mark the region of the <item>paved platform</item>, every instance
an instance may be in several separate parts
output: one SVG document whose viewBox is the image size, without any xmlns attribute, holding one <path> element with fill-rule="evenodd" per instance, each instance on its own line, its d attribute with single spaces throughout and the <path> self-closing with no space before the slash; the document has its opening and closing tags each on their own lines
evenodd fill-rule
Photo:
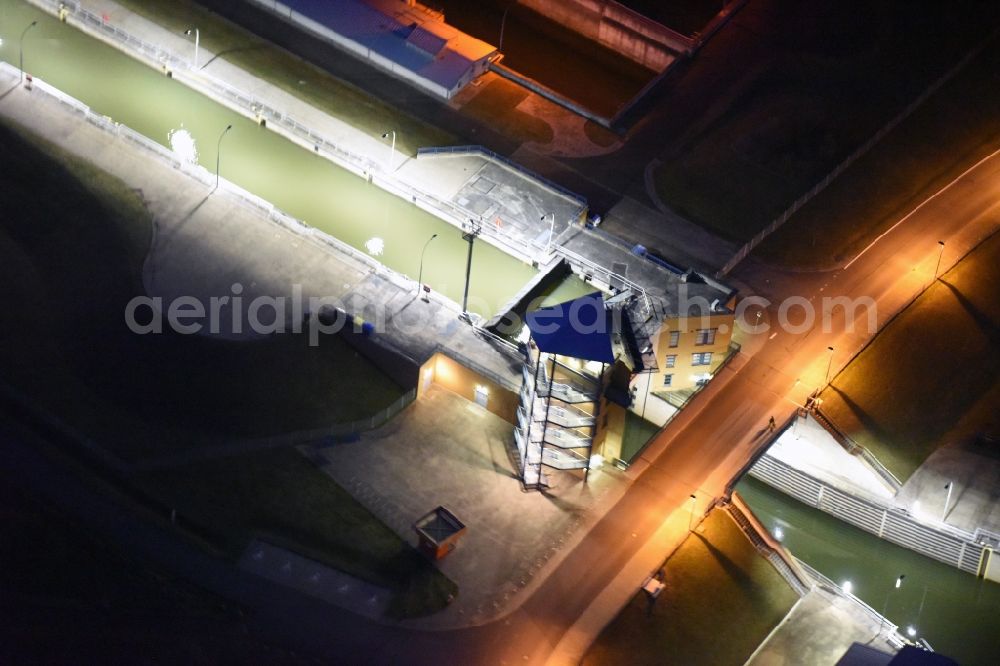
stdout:
<svg viewBox="0 0 1000 666">
<path fill-rule="evenodd" d="M 413 521 L 441 504 L 450 510 L 468 527 L 455 550 L 437 564 L 460 587 L 457 599 L 441 614 L 413 622 L 416 626 L 439 629 L 484 624 L 515 609 L 626 490 L 625 476 L 610 466 L 591 473 L 586 484 L 567 475 L 556 475 L 554 487 L 545 493 L 523 491 L 510 455 L 513 444 L 513 425 L 446 389 L 435 386 L 391 423 L 361 436 L 359 441 L 320 447 L 303 447 L 305 454 L 406 541 L 416 545 Z"/>
<path fill-rule="evenodd" d="M 981 528 L 1000 536 L 1000 504 L 997 500 L 1000 493 L 1000 463 L 995 452 L 985 445 L 977 445 L 974 439 L 969 441 L 956 442 L 935 451 L 904 484 L 896 496 L 896 502 L 907 509 L 910 513 L 930 522 L 943 521 L 949 525 L 972 533 Z M 953 484 L 949 500 L 948 484 Z"/>
<path fill-rule="evenodd" d="M 810 415 L 803 418 L 796 418 L 792 426 L 782 432 L 766 453 L 800 470 L 829 485 L 848 492 L 855 491 L 887 500 L 892 498 L 894 493 L 869 466 L 858 457 L 850 454 Z"/>
<path fill-rule="evenodd" d="M 859 642 L 888 655 L 897 651 L 880 636 L 876 638 L 880 628 L 872 619 L 844 597 L 816 587 L 800 600 L 749 660 L 746 666 L 778 666 L 804 664 L 815 666 L 834 666 L 854 642 Z"/>
</svg>

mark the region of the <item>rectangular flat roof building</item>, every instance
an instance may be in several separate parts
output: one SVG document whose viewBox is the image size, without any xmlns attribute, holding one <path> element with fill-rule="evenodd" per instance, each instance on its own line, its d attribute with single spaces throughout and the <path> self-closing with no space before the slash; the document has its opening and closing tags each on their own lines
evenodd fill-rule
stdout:
<svg viewBox="0 0 1000 666">
<path fill-rule="evenodd" d="M 269 9 L 283 18 L 396 75 L 441 98 L 449 99 L 475 78 L 485 72 L 491 59 L 498 53 L 495 47 L 464 33 L 445 23 L 443 14 L 408 0 L 285 0 L 249 0 Z"/>
</svg>

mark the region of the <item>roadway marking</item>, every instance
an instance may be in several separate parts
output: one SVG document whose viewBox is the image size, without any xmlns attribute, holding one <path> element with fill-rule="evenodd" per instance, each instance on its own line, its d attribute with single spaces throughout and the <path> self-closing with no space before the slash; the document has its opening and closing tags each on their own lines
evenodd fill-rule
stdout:
<svg viewBox="0 0 1000 666">
<path fill-rule="evenodd" d="M 889 229 L 882 233 L 849 262 L 842 268 L 846 270 L 884 237 L 890 233 L 901 224 L 911 217 L 928 203 L 942 194 L 960 180 L 986 162 L 1000 154 L 1000 149 L 998 149 L 986 156 L 965 171 L 945 186 L 922 202 L 906 215 L 898 221 Z"/>
</svg>

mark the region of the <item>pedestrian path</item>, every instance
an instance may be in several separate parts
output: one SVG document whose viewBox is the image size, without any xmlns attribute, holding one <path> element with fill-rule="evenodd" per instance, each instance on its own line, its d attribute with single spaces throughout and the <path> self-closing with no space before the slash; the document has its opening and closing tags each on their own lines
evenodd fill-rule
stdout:
<svg viewBox="0 0 1000 666">
<path fill-rule="evenodd" d="M 382 620 L 393 596 L 390 590 L 371 584 L 293 552 L 255 538 L 250 544 L 238 562 L 238 568 L 287 587 L 295 589 L 340 607 L 376 620 Z"/>
</svg>

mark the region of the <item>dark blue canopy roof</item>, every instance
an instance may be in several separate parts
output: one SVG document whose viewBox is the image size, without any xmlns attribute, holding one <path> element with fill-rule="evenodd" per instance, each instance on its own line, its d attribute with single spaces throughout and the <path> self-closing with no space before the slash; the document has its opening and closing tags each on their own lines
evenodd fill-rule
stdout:
<svg viewBox="0 0 1000 666">
<path fill-rule="evenodd" d="M 536 344 L 541 351 L 570 357 L 612 364 L 615 360 L 612 348 L 612 337 L 613 329 L 611 313 L 605 308 L 602 292 L 595 292 L 573 300 L 527 313 L 526 318 L 528 327 Z"/>
</svg>

